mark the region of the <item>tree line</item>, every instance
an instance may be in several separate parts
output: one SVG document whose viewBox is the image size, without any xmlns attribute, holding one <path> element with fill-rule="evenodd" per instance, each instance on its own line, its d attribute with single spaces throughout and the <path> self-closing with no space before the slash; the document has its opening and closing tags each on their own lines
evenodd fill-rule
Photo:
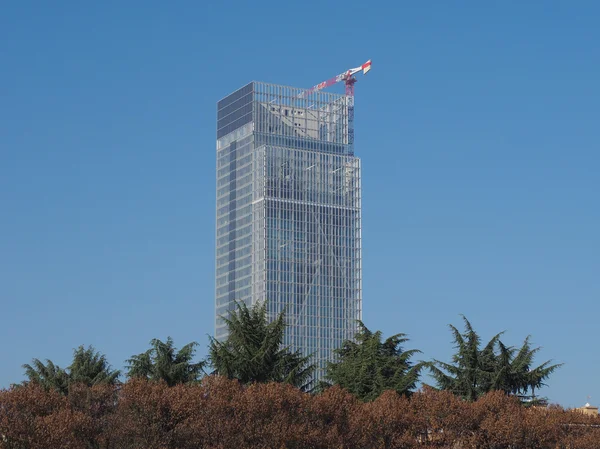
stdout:
<svg viewBox="0 0 600 449">
<path fill-rule="evenodd" d="M 463 332 L 449 325 L 456 350 L 450 362 L 413 360 L 422 352 L 404 347 L 409 338 L 401 333 L 383 339 L 382 332 L 369 330 L 361 321 L 355 338 L 345 342 L 336 352 L 336 359 L 328 364 L 325 379 L 316 384 L 312 380 L 315 368 L 311 357 L 282 345 L 285 328 L 285 313 L 270 321 L 265 303 L 249 307 L 241 302 L 225 321 L 229 332 L 225 342 L 210 337 L 207 360 L 195 360 L 197 342 L 191 342 L 178 349 L 171 338 L 151 340 L 149 350 L 128 358 L 124 382 L 120 371 L 112 368 L 106 357 L 90 346 L 75 348 L 72 363 L 65 368 L 36 359 L 24 366 L 26 380 L 0 392 L 0 448 L 74 447 L 91 448 L 148 448 L 305 447 L 390 448 L 435 447 L 513 448 L 596 447 L 590 442 L 599 440 L 598 421 L 543 403 L 534 394 L 559 366 L 548 361 L 536 366 L 533 361 L 540 348 L 532 347 L 528 336 L 520 348 L 504 345 L 501 332 L 485 344 L 465 316 Z M 424 370 L 430 372 L 437 385 L 417 387 Z"/>
<path fill-rule="evenodd" d="M 248 306 L 244 303 L 236 303 L 236 310 L 224 319 L 228 329 L 228 338 L 221 342 L 210 336 L 207 360 L 194 361 L 198 342 L 190 342 L 178 350 L 170 337 L 165 341 L 153 339 L 148 350 L 127 360 L 125 378 L 130 379 L 163 380 L 168 386 L 199 381 L 205 375 L 218 375 L 237 380 L 243 384 L 274 382 L 287 383 L 304 391 L 319 392 L 336 385 L 342 387 L 363 401 L 372 401 L 389 389 L 407 397 L 414 392 L 424 370 L 429 371 L 436 382 L 436 388 L 449 391 L 468 401 L 474 401 L 489 392 L 498 390 L 518 397 L 530 404 L 541 402 L 534 394 L 561 364 L 552 364 L 550 360 L 536 366 L 534 359 L 540 348 L 531 346 L 528 336 L 521 347 L 508 346 L 501 341 L 502 333 L 498 333 L 483 346 L 480 336 L 465 316 L 463 333 L 451 324 L 450 328 L 456 352 L 449 363 L 437 360 L 413 362 L 413 358 L 422 351 L 403 347 L 409 340 L 403 332 L 384 339 L 380 331 L 372 332 L 361 321 L 355 339 L 346 341 L 336 351 L 336 360 L 328 363 L 325 378 L 316 384 L 312 380 L 315 368 L 310 355 L 305 355 L 282 345 L 286 325 L 284 312 L 269 321 L 266 303 Z M 118 384 L 122 372 L 112 369 L 105 356 L 91 347 L 81 346 L 75 350 L 72 363 L 64 370 L 49 360 L 33 359 L 32 364 L 25 364 L 26 384 L 32 382 L 63 394 L 67 393 L 70 385 L 80 383 L 90 386 L 101 384 Z"/>
</svg>

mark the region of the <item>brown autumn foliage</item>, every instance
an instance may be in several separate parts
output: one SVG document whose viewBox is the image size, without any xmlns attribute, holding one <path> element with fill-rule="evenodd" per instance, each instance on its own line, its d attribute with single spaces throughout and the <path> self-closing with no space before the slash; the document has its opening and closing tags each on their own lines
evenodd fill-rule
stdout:
<svg viewBox="0 0 600 449">
<path fill-rule="evenodd" d="M 235 381 L 217 377 L 207 377 L 200 384 L 169 387 L 163 383 L 133 380 L 119 387 L 99 386 L 95 387 L 73 386 L 66 397 L 54 392 L 48 392 L 35 385 L 22 386 L 0 391 L 0 449 L 78 448 L 101 449 L 132 449 L 205 448 L 218 449 L 275 448 L 359 448 L 388 449 L 395 448 L 544 449 L 548 448 L 597 449 L 600 445 L 600 419 L 556 407 L 540 408 L 525 408 L 514 399 L 499 392 L 490 393 L 474 403 L 466 403 L 450 393 L 426 388 L 406 399 L 389 390 L 373 402 L 364 403 L 336 386 L 318 395 L 310 395 L 284 384 L 259 384 L 243 387 Z"/>
<path fill-rule="evenodd" d="M 459 441 L 463 443 L 471 441 L 477 430 L 477 425 L 473 411 L 473 404 L 465 402 L 448 391 L 438 391 L 427 387 L 411 396 L 411 406 L 412 412 L 416 418 L 417 426 L 415 430 L 415 435 L 422 444 L 429 444 L 424 447 L 451 447 L 455 442 Z"/>
<path fill-rule="evenodd" d="M 93 432 L 94 423 L 90 414 L 77 410 L 71 406 L 68 399 L 53 391 L 47 392 L 35 385 L 14 388 L 0 392 L 0 448 L 24 448 L 37 449 L 54 447 L 67 448 L 78 448 L 82 447 L 81 443 Z"/>
</svg>

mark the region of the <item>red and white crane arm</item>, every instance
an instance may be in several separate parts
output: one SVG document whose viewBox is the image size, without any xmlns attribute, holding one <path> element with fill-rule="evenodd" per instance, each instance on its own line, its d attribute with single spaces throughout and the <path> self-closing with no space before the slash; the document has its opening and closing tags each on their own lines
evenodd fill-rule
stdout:
<svg viewBox="0 0 600 449">
<path fill-rule="evenodd" d="M 346 95 L 354 95 L 353 86 L 356 81 L 354 77 L 355 74 L 361 71 L 365 74 L 371 69 L 371 60 L 369 60 L 365 63 L 358 67 L 350 69 L 328 80 L 324 81 L 301 93 L 298 97 L 304 97 L 314 92 L 316 92 L 334 84 L 339 82 L 344 81 L 346 85 Z"/>
</svg>

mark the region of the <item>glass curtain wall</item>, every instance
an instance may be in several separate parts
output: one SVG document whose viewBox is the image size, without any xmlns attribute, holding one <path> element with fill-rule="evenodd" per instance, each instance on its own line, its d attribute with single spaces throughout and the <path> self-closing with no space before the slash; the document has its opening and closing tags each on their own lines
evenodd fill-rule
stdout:
<svg viewBox="0 0 600 449">
<path fill-rule="evenodd" d="M 286 310 L 288 325 L 284 343 L 307 354 L 313 354 L 318 367 L 316 378 L 322 377 L 326 361 L 333 359 L 333 351 L 346 339 L 352 338 L 357 328 L 356 321 L 361 318 L 361 217 L 360 160 L 353 155 L 353 97 L 320 92 L 304 96 L 303 89 L 253 82 L 218 102 L 217 142 L 216 309 L 216 337 L 223 340 L 227 335 L 222 319 L 234 306 L 234 299 L 250 304 L 266 300 L 271 317 Z"/>
</svg>

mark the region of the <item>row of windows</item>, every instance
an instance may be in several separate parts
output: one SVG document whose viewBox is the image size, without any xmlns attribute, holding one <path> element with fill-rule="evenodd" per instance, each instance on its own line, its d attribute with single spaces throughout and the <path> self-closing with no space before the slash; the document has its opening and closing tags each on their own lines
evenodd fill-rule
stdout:
<svg viewBox="0 0 600 449">
<path fill-rule="evenodd" d="M 339 206 L 345 208 L 360 208 L 359 188 L 353 189 L 342 189 L 338 191 L 325 192 L 317 191 L 303 191 L 296 189 L 280 189 L 276 187 L 268 187 L 266 190 L 266 197 L 269 199 L 292 200 L 297 202 L 297 204 L 309 206 L 314 205 L 326 204 Z"/>
<path fill-rule="evenodd" d="M 220 179 L 225 176 L 229 177 L 231 180 L 231 175 L 234 171 L 238 177 L 240 177 L 250 171 L 242 172 L 242 168 L 252 167 L 252 153 L 242 157 L 238 157 L 235 162 L 235 170 L 232 170 L 232 164 L 230 161 L 229 165 L 221 168 L 217 172 L 217 178 Z"/>
<path fill-rule="evenodd" d="M 269 249 L 266 256 L 269 261 L 274 263 L 268 267 L 277 267 L 276 262 L 304 265 L 309 264 L 312 270 L 317 265 L 323 268 L 352 266 L 355 262 L 360 257 L 360 253 L 354 248 L 346 248 L 341 251 L 338 247 L 332 251 L 328 250 L 327 252 L 323 251 L 295 250 Z"/>
<path fill-rule="evenodd" d="M 231 244 L 229 244 L 222 246 L 217 249 L 217 259 L 220 260 L 222 256 L 228 256 L 231 261 L 232 258 L 236 259 L 244 256 L 250 253 L 252 248 L 251 241 L 251 234 L 241 239 L 232 241 Z M 244 244 L 240 243 L 238 246 L 237 242 L 240 242 L 244 240 Z"/>
<path fill-rule="evenodd" d="M 241 211 L 246 211 L 245 206 L 252 202 L 252 195 L 247 195 L 234 200 L 229 202 L 225 205 L 217 209 L 217 216 L 220 217 L 228 213 L 232 210 L 240 211 L 238 214 L 244 215 L 245 213 Z"/>
<path fill-rule="evenodd" d="M 273 134 L 256 132 L 255 137 L 255 146 L 258 147 L 264 145 L 282 148 L 291 148 L 296 149 L 300 148 L 309 151 L 318 152 L 317 154 L 353 155 L 351 149 L 348 145 L 334 142 L 326 142 L 315 139 L 296 137 L 284 136 Z"/>
<path fill-rule="evenodd" d="M 232 279 L 240 279 L 246 276 L 250 276 L 252 273 L 252 266 L 248 266 L 233 270 L 228 269 L 221 274 L 217 276 L 216 286 L 221 286 L 228 282 Z"/>
<path fill-rule="evenodd" d="M 360 211 L 353 208 L 341 207 L 337 207 L 327 204 L 320 204 L 315 205 L 298 202 L 269 198 L 265 200 L 267 217 L 296 222 L 302 222 L 306 221 L 306 216 L 323 224 L 327 223 L 338 226 L 346 226 L 351 225 L 360 218 Z"/>
<path fill-rule="evenodd" d="M 225 259 L 224 264 L 225 266 L 229 266 L 230 262 L 235 262 L 234 267 L 235 268 L 241 268 L 247 266 L 245 265 L 250 265 L 252 258 L 252 256 L 248 256 L 238 260 L 233 260 Z M 224 265 L 217 264 L 218 269 Z M 231 268 L 229 268 L 229 271 L 231 271 Z"/>
<path fill-rule="evenodd" d="M 217 173 L 219 178 L 230 171 L 232 166 L 239 168 L 247 164 L 251 163 L 253 155 L 253 145 L 249 143 L 243 146 L 238 146 L 235 150 L 228 153 L 225 153 L 226 157 L 220 157 L 218 161 L 224 160 L 224 159 L 228 161 L 227 164 L 223 164 L 223 167 L 220 168 Z"/>
<path fill-rule="evenodd" d="M 341 327 L 330 326 L 322 327 L 311 326 L 303 324 L 297 324 L 291 319 L 289 319 L 290 325 L 287 329 L 286 336 L 288 341 L 300 340 L 308 338 L 314 340 L 310 343 L 307 343 L 306 346 L 325 348 L 330 347 L 336 344 L 335 340 L 339 338 L 346 339 L 345 335 L 347 335 L 356 329 L 356 323 L 349 320 L 339 320 L 343 323 Z M 317 342 L 318 339 L 324 339 L 320 342 Z"/>
<path fill-rule="evenodd" d="M 354 282 L 358 282 L 360 274 L 360 269 L 358 261 L 354 267 L 333 266 L 333 265 L 315 267 L 314 264 L 306 263 L 307 264 L 295 263 L 296 271 L 285 271 L 271 270 L 267 271 L 267 280 L 279 283 L 279 289 L 281 290 L 302 292 L 304 286 L 310 283 L 313 289 L 320 286 L 331 288 L 351 288 Z M 271 261 L 266 265 L 271 266 Z M 295 289 L 294 286 L 301 286 Z"/>
<path fill-rule="evenodd" d="M 317 277 L 309 278 L 309 282 L 303 283 L 285 282 L 274 278 L 267 274 L 266 291 L 267 296 L 274 302 L 285 302 L 290 298 L 294 298 L 304 304 L 309 304 L 316 305 L 320 301 L 328 307 L 346 307 L 349 301 L 355 301 L 361 294 L 360 279 L 354 279 L 350 282 L 339 282 L 345 279 L 338 279 L 329 278 L 328 281 L 312 282 L 313 280 L 318 281 Z M 306 303 L 308 297 L 310 302 Z"/>
<path fill-rule="evenodd" d="M 228 145 L 221 148 L 221 149 L 217 154 L 217 165 L 219 168 L 225 165 L 230 164 L 233 159 L 239 158 L 247 155 L 253 152 L 253 144 L 254 136 L 251 134 L 238 140 L 230 141 Z M 237 130 L 236 132 L 232 134 L 237 134 Z"/>
<path fill-rule="evenodd" d="M 286 311 L 286 317 L 291 325 L 296 325 L 300 327 L 308 326 L 317 327 L 330 327 L 343 328 L 348 326 L 348 324 L 354 324 L 347 319 L 354 319 L 360 311 L 355 301 L 353 306 L 349 305 L 346 309 L 328 309 L 319 315 L 314 313 L 314 307 L 297 308 L 296 310 L 287 303 L 287 307 L 279 307 L 279 304 L 271 303 L 268 304 L 269 313 L 275 315 L 281 313 L 282 309 Z M 337 313 L 336 310 L 341 310 L 341 313 Z"/>
<path fill-rule="evenodd" d="M 228 182 L 223 185 L 217 189 L 217 198 L 223 196 L 227 196 L 232 191 L 239 190 L 248 186 L 252 186 L 252 174 L 251 174 L 241 179 L 232 182 Z"/>
<path fill-rule="evenodd" d="M 261 82 L 253 82 L 252 87 L 255 97 L 259 101 L 267 102 L 277 105 L 290 105 L 296 107 L 311 107 L 315 109 L 321 108 L 333 103 L 348 103 L 345 95 L 323 91 L 309 92 L 304 89 Z"/>
<path fill-rule="evenodd" d="M 303 304 L 303 307 L 309 305 L 317 307 L 320 304 L 325 304 L 329 307 L 336 305 L 343 309 L 347 307 L 347 304 L 351 303 L 360 299 L 361 295 L 361 290 L 357 288 L 341 290 L 334 292 L 329 287 L 318 287 L 310 286 L 306 294 L 300 294 L 288 291 L 277 291 L 269 290 L 264 293 L 275 302 L 281 302 L 289 305 L 294 303 Z"/>
<path fill-rule="evenodd" d="M 284 198 L 265 198 L 265 202 L 268 210 L 274 212 L 273 214 L 269 213 L 270 216 L 277 216 L 277 212 L 281 218 L 291 219 L 292 215 L 299 217 L 298 213 L 302 212 L 321 216 L 325 219 L 334 220 L 341 216 L 356 216 L 359 212 L 358 204 L 354 205 L 340 205 L 329 203 L 320 203 L 316 204 L 303 201 L 296 201 L 292 199 Z M 296 221 L 300 221 L 304 218 L 297 218 Z"/>
<path fill-rule="evenodd" d="M 303 349 L 308 347 L 318 350 L 334 349 L 339 347 L 340 342 L 347 339 L 349 334 L 351 338 L 356 330 L 356 324 L 354 323 L 350 325 L 340 328 L 333 328 L 330 333 L 328 333 L 322 336 L 317 333 L 309 335 L 307 332 L 303 332 L 295 333 L 296 329 L 303 329 L 306 327 L 288 327 L 284 335 L 284 344 L 295 346 L 302 342 Z"/>
<path fill-rule="evenodd" d="M 252 274 L 252 266 L 248 266 L 243 268 L 227 272 L 222 275 L 217 277 L 216 284 L 217 286 L 221 286 L 233 280 L 243 278 Z"/>
<path fill-rule="evenodd" d="M 284 253 L 297 251 L 312 253 L 319 250 L 329 252 L 329 248 L 333 248 L 337 251 L 348 249 L 358 249 L 360 244 L 358 229 L 341 229 L 335 232 L 329 227 L 324 227 L 315 231 L 303 229 L 292 229 L 274 228 L 266 227 L 267 247 L 274 251 Z"/>
<path fill-rule="evenodd" d="M 245 287 L 247 288 L 240 289 L 234 292 L 234 296 L 232 300 L 234 299 L 240 301 L 240 300 L 244 300 L 250 297 L 251 293 L 251 287 Z M 220 298 L 218 297 L 223 295 L 218 295 L 217 300 Z"/>
<path fill-rule="evenodd" d="M 354 228 L 337 228 L 325 225 L 319 226 L 313 223 L 306 223 L 303 229 L 302 224 L 298 223 L 290 228 L 265 226 L 265 231 L 269 247 L 274 249 L 279 248 L 284 249 L 287 245 L 287 249 L 308 250 L 310 251 L 325 245 L 329 247 L 333 246 L 337 248 L 350 247 L 350 248 L 357 247 L 360 240 L 359 236 L 358 227 Z M 270 219 L 263 220 L 268 223 Z"/>
<path fill-rule="evenodd" d="M 217 168 L 220 168 L 231 163 L 232 158 L 244 156 L 253 152 L 253 144 L 254 138 L 253 133 L 239 139 L 235 139 L 235 146 L 231 146 L 233 140 L 226 145 L 222 145 L 221 149 L 217 154 Z M 223 143 L 223 138 L 218 141 Z M 243 129 L 237 130 L 242 131 Z M 237 134 L 237 132 L 232 134 Z"/>
<path fill-rule="evenodd" d="M 239 142 L 240 146 L 243 143 L 247 143 L 246 139 L 253 139 L 254 123 L 250 122 L 217 139 L 217 155 L 220 156 L 222 152 L 227 152 L 232 150 L 232 142 Z"/>
<path fill-rule="evenodd" d="M 283 161 L 290 161 L 290 163 L 297 163 L 308 162 L 309 166 L 316 163 L 320 166 L 325 166 L 330 165 L 330 169 L 334 166 L 357 160 L 354 156 L 342 154 L 334 154 L 321 150 L 320 145 L 326 146 L 326 143 L 321 143 L 311 140 L 293 139 L 287 141 L 295 144 L 291 145 L 275 145 L 270 142 L 273 138 L 265 139 L 261 137 L 265 137 L 257 132 L 255 139 L 257 148 L 263 147 L 268 160 L 275 160 L 278 158 Z M 300 168 L 301 164 L 296 167 Z"/>
<path fill-rule="evenodd" d="M 227 260 L 238 259 L 247 255 L 251 253 L 252 247 L 251 245 L 236 247 L 230 250 L 228 246 L 220 248 L 225 251 L 221 251 Z M 219 257 L 218 260 L 223 260 L 222 257 Z"/>
<path fill-rule="evenodd" d="M 264 183 L 266 188 L 277 188 L 280 190 L 297 190 L 303 192 L 321 192 L 326 193 L 344 188 L 347 189 L 353 185 L 358 183 L 358 174 L 354 169 L 341 166 L 336 173 L 331 173 L 315 170 L 316 166 L 310 169 L 301 169 L 307 172 L 297 171 L 281 165 L 275 166 L 267 167 Z"/>
<path fill-rule="evenodd" d="M 223 109 L 237 100 L 255 91 L 255 83 L 252 82 L 235 91 L 229 95 L 217 102 L 217 109 L 219 110 Z"/>
<path fill-rule="evenodd" d="M 299 304 L 303 311 L 302 318 L 308 321 L 303 322 L 316 326 L 321 322 L 324 327 L 326 321 L 334 318 L 339 319 L 343 322 L 343 318 L 358 313 L 358 304 L 357 300 L 344 300 L 345 307 L 331 307 L 329 298 L 322 298 L 320 302 L 316 305 L 308 302 L 304 304 Z M 273 298 L 268 304 L 268 312 L 278 315 L 281 311 L 286 310 L 286 315 L 289 319 L 298 320 L 298 316 L 294 314 L 290 301 L 281 302 Z M 313 301 L 316 299 L 311 297 L 306 299 Z M 328 306 L 319 305 L 327 302 Z M 342 302 L 339 298 L 336 302 Z M 272 298 L 269 294 L 267 297 Z"/>
<path fill-rule="evenodd" d="M 235 231 L 237 237 L 243 236 L 252 231 L 252 227 L 250 224 L 252 221 L 252 215 L 249 214 L 241 218 L 237 218 L 234 222 L 230 222 L 226 219 L 222 222 L 218 224 L 217 232 L 217 236 L 220 237 L 228 234 L 233 231 Z"/>
<path fill-rule="evenodd" d="M 230 182 L 239 178 L 241 178 L 246 175 L 252 171 L 252 164 L 246 162 L 246 165 L 236 168 L 236 170 L 232 170 L 228 167 L 220 170 L 219 176 L 218 185 L 225 185 L 221 183 L 226 181 Z"/>
<path fill-rule="evenodd" d="M 233 195 L 235 199 L 244 197 L 249 194 L 251 201 L 252 195 L 253 187 L 252 183 L 246 185 L 235 190 Z M 217 200 L 217 207 L 219 207 L 229 203 L 232 199 L 231 198 L 231 193 L 227 190 L 224 195 Z"/>
<path fill-rule="evenodd" d="M 237 208 L 235 209 L 236 213 L 236 220 L 237 218 L 238 217 L 242 217 L 251 214 L 252 210 L 252 205 L 250 204 L 243 207 Z M 221 216 L 219 213 L 218 215 L 217 226 L 218 228 L 225 224 L 229 223 L 230 221 L 230 217 L 229 213 L 224 214 L 226 215 Z"/>
<path fill-rule="evenodd" d="M 337 260 L 336 265 L 340 265 L 339 260 L 343 259 L 349 261 L 360 256 L 360 252 L 359 248 L 360 239 L 355 239 L 354 242 L 344 241 L 335 241 L 324 239 L 318 244 L 307 243 L 272 239 L 269 239 L 267 249 L 267 258 L 274 261 L 295 258 L 307 259 L 307 260 L 319 258 L 322 259 L 319 263 L 326 265 L 331 263 L 328 262 L 332 256 Z M 352 245 L 355 241 L 356 245 Z"/>
<path fill-rule="evenodd" d="M 234 301 L 245 301 L 250 299 L 250 288 L 244 288 L 244 289 L 232 292 L 232 294 L 229 292 L 216 298 L 216 310 L 226 310 L 227 307 L 231 307 L 234 305 Z M 244 291 L 244 294 L 240 293 Z"/>
<path fill-rule="evenodd" d="M 347 246 L 343 243 L 352 243 L 357 238 L 359 221 L 358 219 L 350 220 L 348 225 L 343 225 L 337 226 L 330 223 L 322 223 L 317 220 L 321 217 L 311 217 L 311 214 L 306 214 L 305 220 L 284 220 L 277 218 L 266 218 L 265 221 L 267 235 L 269 239 L 279 241 L 305 243 L 314 245 L 321 241 L 332 245 L 337 243 L 337 246 Z"/>
<path fill-rule="evenodd" d="M 295 272 L 283 271 L 267 271 L 267 279 L 268 281 L 277 283 L 277 290 L 291 292 L 304 292 L 309 284 L 312 290 L 324 289 L 322 291 L 328 291 L 328 289 L 337 289 L 341 292 L 351 288 L 358 283 L 360 270 L 358 267 L 354 269 L 344 268 L 335 266 L 321 267 L 311 269 L 310 265 L 306 264 L 303 268 Z M 295 264 L 299 266 L 302 264 Z"/>
<path fill-rule="evenodd" d="M 220 125 L 222 125 L 217 131 L 217 138 L 220 138 L 230 133 L 246 124 L 252 122 L 252 114 L 251 112 L 238 118 L 230 122 L 223 121 Z"/>
<path fill-rule="evenodd" d="M 252 175 L 251 173 L 247 175 L 238 179 L 230 179 L 229 177 L 225 177 L 218 180 L 217 184 L 218 188 L 225 187 L 223 186 L 228 186 L 228 188 L 231 188 L 233 183 L 233 186 L 241 187 L 248 183 L 252 182 Z"/>
<path fill-rule="evenodd" d="M 231 290 L 238 290 L 247 287 L 251 284 L 251 277 L 247 277 L 235 281 L 235 287 L 234 289 L 230 289 L 230 285 L 226 285 L 222 287 L 218 287 L 217 290 L 217 297 L 219 297 L 227 293 Z"/>
<path fill-rule="evenodd" d="M 351 183 L 339 186 L 329 185 L 311 186 L 298 184 L 296 181 L 282 182 L 277 179 L 267 179 L 264 185 L 263 193 L 265 197 L 276 200 L 285 201 L 294 201 L 298 204 L 310 205 L 319 204 L 349 208 L 358 208 L 360 199 L 360 187 Z"/>
<path fill-rule="evenodd" d="M 251 244 L 252 239 L 252 235 L 240 236 L 236 239 L 232 239 L 230 235 L 219 238 L 217 241 L 217 256 L 222 255 L 229 251 L 228 246 L 232 241 L 234 242 L 236 247 L 240 247 Z M 228 245 L 224 247 L 223 245 Z"/>
<path fill-rule="evenodd" d="M 349 258 L 343 260 L 348 263 L 347 265 L 340 263 L 335 256 L 335 254 L 327 253 L 316 254 L 314 260 L 309 261 L 290 261 L 277 258 L 269 258 L 265 259 L 267 271 L 275 273 L 280 272 L 296 272 L 305 267 L 309 266 L 311 270 L 320 270 L 319 272 L 331 273 L 333 269 L 351 269 L 353 265 L 357 271 L 359 270 L 361 261 L 359 252 L 358 251 Z M 335 258 L 335 263 L 330 262 Z"/>
<path fill-rule="evenodd" d="M 267 164 L 276 167 L 278 167 L 287 162 L 290 168 L 295 168 L 300 174 L 302 170 L 307 170 L 305 174 L 309 175 L 312 173 L 307 169 L 315 170 L 313 173 L 321 172 L 327 174 L 335 174 L 334 170 L 347 166 L 351 166 L 358 168 L 359 163 L 357 158 L 347 155 L 339 155 L 307 149 L 303 149 L 298 147 L 291 148 L 269 145 L 264 148 L 267 156 Z"/>
<path fill-rule="evenodd" d="M 314 341 L 313 345 L 319 347 L 327 347 L 327 341 L 335 336 L 340 336 L 346 331 L 355 328 L 355 325 L 347 320 L 339 320 L 339 326 L 332 326 L 328 325 L 321 327 L 309 325 L 302 327 L 297 327 L 290 331 L 290 340 L 294 342 L 294 339 L 302 340 L 304 338 L 319 337 L 325 340 L 319 344 Z"/>
<path fill-rule="evenodd" d="M 230 253 L 228 253 L 223 256 L 217 258 L 217 266 L 220 266 L 233 260 L 239 259 L 250 254 L 252 248 L 250 244 L 249 246 L 243 247 L 235 250 Z"/>
<path fill-rule="evenodd" d="M 225 216 L 218 220 L 218 224 L 217 235 L 222 236 L 234 231 L 236 232 L 236 236 L 240 237 L 246 234 L 246 231 L 242 232 L 240 228 L 251 230 L 251 226 L 245 226 L 252 223 L 252 215 L 248 213 L 241 218 L 237 218 L 233 221 L 229 221 L 229 215 L 225 215 Z"/>
<path fill-rule="evenodd" d="M 266 255 L 269 265 L 269 269 L 272 267 L 277 268 L 277 263 L 298 264 L 303 266 L 309 263 L 310 269 L 315 269 L 318 265 L 319 269 L 337 267 L 349 267 L 356 263 L 356 259 L 360 257 L 360 253 L 353 248 L 348 250 L 344 253 L 340 252 L 339 249 L 324 251 L 326 250 L 317 251 L 269 250 Z M 283 264 L 279 267 L 283 270 Z"/>
<path fill-rule="evenodd" d="M 266 254 L 266 258 L 268 265 L 268 270 L 277 270 L 286 271 L 291 270 L 295 267 L 304 266 L 309 263 L 313 269 L 319 267 L 320 269 L 332 267 L 345 266 L 360 258 L 360 252 L 358 248 L 350 250 L 349 254 L 342 254 L 343 248 L 339 247 L 323 246 L 321 248 L 313 249 L 306 251 L 278 251 L 268 250 Z M 294 257 L 300 259 L 296 262 L 288 260 Z"/>
<path fill-rule="evenodd" d="M 349 130 L 351 129 L 342 119 L 329 123 L 325 123 L 321 121 L 292 118 L 283 120 L 276 117 L 255 117 L 254 125 L 257 132 L 278 137 L 304 139 L 313 139 L 322 145 L 330 142 L 339 145 L 346 145 L 350 141 Z"/>
<path fill-rule="evenodd" d="M 229 123 L 237 118 L 250 112 L 252 107 L 253 97 L 252 93 L 248 93 L 248 94 L 241 97 L 228 105 L 217 110 L 217 119 L 218 127 L 222 127 L 224 124 Z M 248 111 L 248 106 L 251 108 Z"/>
</svg>

